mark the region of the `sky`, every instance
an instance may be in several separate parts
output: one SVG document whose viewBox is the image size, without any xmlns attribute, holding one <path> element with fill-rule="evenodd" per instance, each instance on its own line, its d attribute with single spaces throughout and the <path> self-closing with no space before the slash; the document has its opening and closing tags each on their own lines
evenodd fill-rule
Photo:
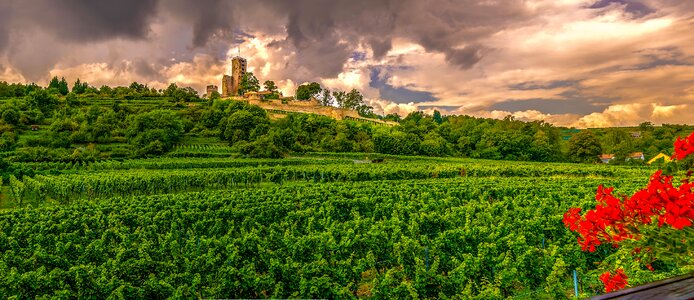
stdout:
<svg viewBox="0 0 694 300">
<path fill-rule="evenodd" d="M 560 126 L 587 127 L 632 126 L 647 121 L 657 124 L 694 124 L 694 1 L 688 0 L 255 0 L 124 0 L 114 1 L 66 0 L 0 0 L 0 81 L 47 84 L 52 76 L 64 76 L 70 83 L 79 78 L 93 85 L 129 85 L 133 80 L 160 89 L 171 83 L 193 87 L 202 94 L 209 83 L 221 86 L 222 74 L 230 72 L 231 57 L 241 54 L 260 81 L 274 80 L 286 95 L 292 95 L 299 84 L 315 81 L 330 89 L 359 89 L 377 112 L 406 114 L 416 110 L 498 118 L 511 115 L 520 120 L 542 120 Z"/>
</svg>

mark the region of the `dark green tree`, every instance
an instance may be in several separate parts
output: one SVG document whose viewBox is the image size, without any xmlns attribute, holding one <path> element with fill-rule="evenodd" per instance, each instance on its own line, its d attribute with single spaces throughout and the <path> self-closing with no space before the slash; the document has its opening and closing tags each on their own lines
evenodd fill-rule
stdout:
<svg viewBox="0 0 694 300">
<path fill-rule="evenodd" d="M 363 117 L 375 118 L 379 117 L 373 112 L 373 108 L 374 107 L 363 104 L 356 107 L 357 112 Z"/>
<path fill-rule="evenodd" d="M 357 89 L 353 89 L 348 93 L 346 94 L 345 99 L 343 103 L 343 108 L 350 109 L 357 109 L 359 106 L 364 105 L 364 100 L 363 96 L 360 91 L 356 90 Z"/>
<path fill-rule="evenodd" d="M 60 81 L 57 76 L 54 76 L 50 81 L 47 87 L 47 89 L 53 89 L 57 90 L 59 89 Z"/>
<path fill-rule="evenodd" d="M 129 142 L 138 149 L 139 154 L 161 154 L 160 150 L 167 151 L 171 149 L 180 139 L 184 132 L 182 120 L 176 111 L 168 110 L 154 110 L 149 112 L 133 116 L 130 121 L 126 133 Z"/>
<path fill-rule="evenodd" d="M 241 95 L 246 94 L 244 93 L 249 92 L 253 91 L 256 92 L 260 90 L 260 84 L 258 79 L 256 78 L 252 72 L 246 72 L 240 80 L 238 94 Z"/>
<path fill-rule="evenodd" d="M 64 77 L 62 77 L 59 81 L 57 77 L 58 76 L 54 76 L 49 83 L 48 88 L 49 89 L 56 91 L 62 95 L 66 95 L 69 91 L 68 84 Z"/>
<path fill-rule="evenodd" d="M 332 94 L 331 96 L 331 92 L 329 89 L 325 88 L 324 90 L 323 88 L 320 94 L 320 98 L 319 100 L 321 105 L 325 106 L 329 106 L 332 105 L 333 101 Z"/>
<path fill-rule="evenodd" d="M 246 144 L 239 148 L 242 153 L 254 158 L 280 158 L 287 155 L 287 151 L 277 144 L 279 137 L 274 131 L 269 133 L 261 136 L 254 141 Z"/>
<path fill-rule="evenodd" d="M 54 94 L 50 94 L 47 90 L 37 90 L 30 93 L 26 98 L 27 102 L 31 108 L 39 109 L 43 114 L 46 114 L 54 109 L 58 102 L 58 100 Z"/>
<path fill-rule="evenodd" d="M 274 81 L 270 80 L 266 80 L 263 84 L 265 91 L 276 93 L 278 92 L 278 89 Z"/>
<path fill-rule="evenodd" d="M 132 82 L 129 87 L 133 92 L 141 93 L 144 92 L 148 92 L 149 90 L 148 88 L 145 84 L 141 84 L 137 82 Z"/>
<path fill-rule="evenodd" d="M 443 119 L 440 112 L 438 110 L 434 110 L 433 114 L 433 118 L 434 120 L 437 124 L 441 124 L 443 121 Z"/>
<path fill-rule="evenodd" d="M 399 122 L 403 119 L 399 115 L 395 113 L 391 113 L 384 116 L 383 119 L 387 121 Z"/>
<path fill-rule="evenodd" d="M 336 105 L 340 108 L 344 108 L 345 106 L 344 102 L 345 102 L 347 94 L 343 91 L 338 90 L 334 90 L 332 93 L 333 98 Z"/>
<path fill-rule="evenodd" d="M 272 93 L 268 95 L 264 98 L 269 99 L 279 99 L 279 93 L 278 88 L 275 83 L 274 81 L 268 80 L 263 83 L 265 91 L 271 92 Z"/>
<path fill-rule="evenodd" d="M 224 139 L 228 141 L 232 145 L 240 141 L 248 141 L 251 135 L 251 133 L 259 124 L 268 122 L 265 118 L 260 117 L 252 112 L 244 109 L 235 112 L 226 119 L 224 125 L 224 130 L 221 132 Z"/>
<path fill-rule="evenodd" d="M 316 97 L 321 91 L 322 90 L 320 84 L 319 84 L 315 82 L 310 82 L 312 83 L 300 85 L 297 89 L 296 95 L 296 99 L 301 100 L 307 100 L 311 98 L 312 97 Z"/>
<path fill-rule="evenodd" d="M 13 108 L 10 108 L 5 110 L 2 114 L 2 118 L 5 123 L 12 125 L 17 125 L 19 124 L 20 116 L 19 112 Z"/>
<path fill-rule="evenodd" d="M 82 81 L 78 78 L 75 82 L 72 89 L 72 92 L 76 94 L 84 94 L 87 90 L 89 87 L 88 83 L 84 82 L 80 82 Z"/>
<path fill-rule="evenodd" d="M 567 155 L 570 160 L 574 162 L 591 163 L 599 161 L 599 157 L 602 153 L 602 146 L 594 134 L 587 130 L 583 130 L 575 135 L 568 141 L 568 151 Z"/>
</svg>

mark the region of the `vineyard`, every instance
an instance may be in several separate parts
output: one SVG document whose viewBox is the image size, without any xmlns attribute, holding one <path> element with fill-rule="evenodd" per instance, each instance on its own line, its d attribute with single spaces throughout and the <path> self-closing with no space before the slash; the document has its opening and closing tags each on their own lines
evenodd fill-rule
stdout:
<svg viewBox="0 0 694 300">
<path fill-rule="evenodd" d="M 581 252 L 574 235 L 562 225 L 562 214 L 570 207 L 589 207 L 594 201 L 596 185 L 619 186 L 619 193 L 631 193 L 646 182 L 652 168 L 492 161 L 463 159 L 384 156 L 383 163 L 373 163 L 363 158 L 327 154 L 282 160 L 215 158 L 165 158 L 84 163 L 26 164 L 35 170 L 55 169 L 55 174 L 8 178 L 2 199 L 0 217 L 0 298 L 148 298 L 375 298 L 380 299 L 431 298 L 528 299 L 573 297 L 572 271 L 577 270 L 582 297 L 602 293 L 602 286 L 595 276 L 596 264 L 615 251 L 609 245 L 591 253 Z M 657 272 L 644 275 L 643 280 L 667 277 L 682 270 L 662 268 Z"/>
</svg>

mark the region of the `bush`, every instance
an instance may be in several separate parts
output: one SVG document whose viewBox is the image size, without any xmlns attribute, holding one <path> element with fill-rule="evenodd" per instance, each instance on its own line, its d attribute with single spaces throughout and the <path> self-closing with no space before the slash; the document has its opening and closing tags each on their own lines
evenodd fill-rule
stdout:
<svg viewBox="0 0 694 300">
<path fill-rule="evenodd" d="M 184 131 L 183 124 L 180 117 L 176 112 L 168 110 L 156 110 L 138 115 L 132 118 L 131 123 L 127 130 L 126 135 L 129 143 L 137 148 L 140 155 L 149 154 L 163 153 L 171 149 L 180 139 Z"/>
</svg>

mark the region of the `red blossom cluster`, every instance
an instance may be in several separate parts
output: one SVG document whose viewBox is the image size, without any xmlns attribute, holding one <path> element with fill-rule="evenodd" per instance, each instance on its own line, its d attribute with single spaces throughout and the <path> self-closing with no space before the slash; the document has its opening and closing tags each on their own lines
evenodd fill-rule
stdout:
<svg viewBox="0 0 694 300">
<path fill-rule="evenodd" d="M 637 192 L 632 197 L 625 197 L 621 200 L 612 194 L 613 188 L 606 188 L 599 186 L 596 195 L 597 204 L 595 209 L 587 212 L 584 216 L 580 216 L 581 208 L 571 208 L 564 215 L 563 222 L 571 230 L 579 233 L 578 243 L 584 251 L 594 252 L 596 247 L 604 243 L 610 243 L 614 245 L 626 239 L 639 239 L 638 225 L 649 224 L 657 217 L 659 226 L 667 224 L 679 230 L 687 226 L 691 226 L 694 219 L 694 184 L 685 179 L 679 187 L 673 187 L 673 176 L 663 176 L 660 170 L 653 174 L 647 187 Z"/>
<path fill-rule="evenodd" d="M 603 282 L 606 292 L 610 292 L 618 290 L 624 288 L 627 284 L 627 277 L 622 268 L 617 269 L 613 277 L 610 272 L 606 272 L 601 275 L 599 279 Z"/>
<path fill-rule="evenodd" d="M 596 197 L 597 204 L 595 209 L 587 211 L 585 215 L 581 216 L 581 208 L 570 208 L 564 215 L 563 222 L 570 230 L 579 233 L 578 242 L 584 251 L 594 252 L 599 245 L 607 243 L 617 247 L 619 242 L 628 239 L 636 240 L 642 237 L 638 226 L 649 224 L 657 219 L 659 228 L 665 224 L 679 230 L 692 225 L 694 220 L 694 182 L 690 182 L 691 170 L 678 188 L 673 185 L 673 176 L 665 176 L 660 169 L 650 177 L 650 181 L 647 186 L 630 197 L 624 196 L 620 199 L 612 194 L 614 188 L 605 188 L 601 185 L 597 188 Z M 627 277 L 622 269 L 618 269 L 613 277 L 610 272 L 603 273 L 600 278 L 608 292 L 620 289 L 627 285 Z M 687 156 L 694 153 L 694 132 L 684 139 L 678 138 L 674 144 L 675 150 L 674 159 L 681 160 Z M 648 270 L 653 270 L 651 265 L 647 264 Z M 640 253 L 640 248 L 634 250 Z"/>
<path fill-rule="evenodd" d="M 681 140 L 679 136 L 674 144 L 675 149 L 675 153 L 672 157 L 677 160 L 682 160 L 688 155 L 694 153 L 694 132 L 687 137 Z"/>
</svg>

